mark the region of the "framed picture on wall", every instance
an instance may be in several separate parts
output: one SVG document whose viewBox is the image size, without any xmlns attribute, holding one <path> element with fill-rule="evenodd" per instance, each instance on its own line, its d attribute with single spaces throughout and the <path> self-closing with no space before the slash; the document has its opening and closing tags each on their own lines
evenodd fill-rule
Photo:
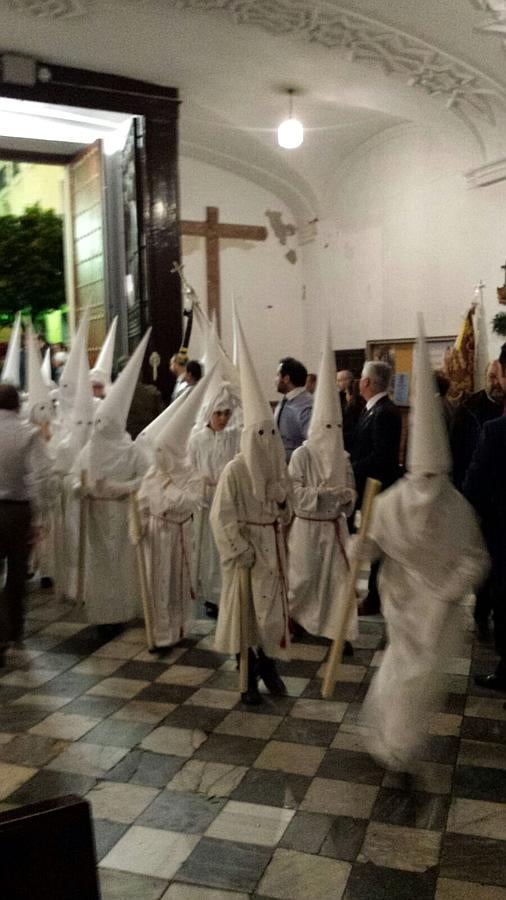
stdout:
<svg viewBox="0 0 506 900">
<path fill-rule="evenodd" d="M 399 405 L 408 405 L 408 400 L 406 387 L 410 384 L 412 371 L 413 355 L 416 339 L 412 338 L 397 339 L 380 341 L 376 340 L 367 341 L 366 348 L 366 360 L 382 360 L 388 363 L 392 369 L 392 381 L 391 390 L 394 392 L 397 383 L 398 389 L 398 397 L 405 401 Z M 434 370 L 443 368 L 446 351 L 452 348 L 456 339 L 455 335 L 436 337 L 428 337 L 427 342 L 431 363 Z M 400 375 L 407 375 L 409 379 L 395 379 Z"/>
</svg>

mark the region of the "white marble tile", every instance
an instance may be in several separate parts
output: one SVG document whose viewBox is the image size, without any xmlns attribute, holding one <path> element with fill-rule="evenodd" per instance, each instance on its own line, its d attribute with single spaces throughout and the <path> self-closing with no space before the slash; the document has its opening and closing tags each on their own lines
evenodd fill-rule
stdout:
<svg viewBox="0 0 506 900">
<path fill-rule="evenodd" d="M 73 741 L 77 740 L 90 730 L 101 721 L 99 718 L 82 716 L 82 715 L 55 712 L 36 725 L 29 729 L 31 733 Z"/>
<path fill-rule="evenodd" d="M 232 709 L 239 701 L 240 697 L 238 692 L 226 690 L 222 690 L 207 688 L 200 688 L 185 701 L 185 705 L 192 705 L 215 708 Z"/>
<path fill-rule="evenodd" d="M 136 679 L 132 679 L 117 677 L 118 678 L 110 677 L 103 680 L 89 689 L 86 693 L 89 695 L 106 696 L 129 699 L 142 691 L 151 682 Z"/>
<path fill-rule="evenodd" d="M 103 645 L 92 654 L 92 657 L 126 660 L 134 658 L 143 649 L 142 645 L 116 639 Z"/>
<path fill-rule="evenodd" d="M 313 776 L 319 767 L 326 752 L 326 748 L 281 741 L 270 741 L 265 747 L 255 761 L 254 768 L 274 770 L 309 776 Z"/>
<path fill-rule="evenodd" d="M 229 801 L 207 829 L 206 836 L 221 839 L 272 847 L 276 846 L 280 840 L 294 815 L 295 811 L 278 807 L 233 801 Z"/>
<path fill-rule="evenodd" d="M 109 746 L 78 742 L 68 747 L 49 763 L 45 768 L 59 771 L 87 775 L 97 778 L 101 777 L 112 768 L 128 753 L 128 749 Z"/>
<path fill-rule="evenodd" d="M 14 706 L 34 706 L 44 708 L 50 710 L 56 710 L 61 708 L 70 702 L 71 702 L 72 698 L 59 695 L 27 693 L 11 703 Z"/>
<path fill-rule="evenodd" d="M 309 679 L 289 676 L 283 676 L 282 679 L 285 685 L 288 697 L 300 697 L 309 683 Z M 263 682 L 260 680 L 258 685 L 260 693 L 269 693 Z"/>
<path fill-rule="evenodd" d="M 323 813 L 336 816 L 348 816 L 368 819 L 371 814 L 379 789 L 375 786 L 347 782 L 331 779 L 315 778 L 311 784 L 301 805 L 300 809 L 305 811 Z"/>
<path fill-rule="evenodd" d="M 211 678 L 215 673 L 214 669 L 199 667 L 179 665 L 172 665 L 156 679 L 156 682 L 189 686 L 198 686 Z"/>
<path fill-rule="evenodd" d="M 447 736 L 459 736 L 463 717 L 460 715 L 452 714 L 438 713 L 433 716 L 429 728 L 430 735 Z"/>
<path fill-rule="evenodd" d="M 0 762 L 0 800 L 4 800 L 12 793 L 39 771 L 35 768 Z"/>
<path fill-rule="evenodd" d="M 10 666 L 21 667 L 29 665 L 31 661 L 43 655 L 44 651 L 40 650 L 32 650 L 24 647 L 22 648 L 10 648 L 7 652 L 6 657 Z"/>
<path fill-rule="evenodd" d="M 155 663 L 163 662 L 163 663 L 168 665 L 174 663 L 183 655 L 187 652 L 188 648 L 186 647 L 174 647 L 169 650 L 168 648 L 162 655 L 159 655 L 151 652 L 145 648 L 133 657 L 135 661 Z"/>
<path fill-rule="evenodd" d="M 469 882 L 465 882 L 444 878 L 440 878 L 437 884 L 435 900 L 506 900 L 506 888 Z"/>
<path fill-rule="evenodd" d="M 504 707 L 504 700 L 499 698 L 468 696 L 465 711 L 466 716 L 484 718 L 496 719 L 506 721 L 506 710 Z"/>
<path fill-rule="evenodd" d="M 173 778 L 166 787 L 170 790 L 188 791 L 212 797 L 227 797 L 235 790 L 248 770 L 247 767 L 221 763 L 209 762 L 202 760 L 189 760 Z"/>
<path fill-rule="evenodd" d="M 34 688 L 42 685 L 50 681 L 61 673 L 56 670 L 48 670 L 42 669 L 32 669 L 24 670 L 20 669 L 13 671 L 6 675 L 0 678 L 0 682 L 1 686 L 17 686 L 29 688 Z"/>
<path fill-rule="evenodd" d="M 111 674 L 124 664 L 124 660 L 120 659 L 113 659 L 90 656 L 79 663 L 72 668 L 73 673 L 93 675 L 100 675 L 107 676 Z"/>
<path fill-rule="evenodd" d="M 71 637 L 77 634 L 84 629 L 89 626 L 85 623 L 81 623 L 61 621 L 53 622 L 44 628 L 39 634 L 42 635 L 50 635 L 61 636 L 63 638 Z"/>
<path fill-rule="evenodd" d="M 153 752 L 190 758 L 196 750 L 207 740 L 207 734 L 200 730 L 161 726 L 153 731 L 142 740 L 141 745 L 142 749 L 149 750 Z"/>
<path fill-rule="evenodd" d="M 297 642 L 290 645 L 290 658 L 293 660 L 300 660 L 318 662 L 324 660 L 329 648 L 328 647 L 315 644 L 306 644 Z"/>
<path fill-rule="evenodd" d="M 9 743 L 16 735 L 14 734 L 4 732 L 0 732 L 0 745 L 4 745 Z"/>
<path fill-rule="evenodd" d="M 336 749 L 357 752 L 367 752 L 366 746 L 365 735 L 358 733 L 349 733 L 345 732 L 340 729 L 331 744 L 331 749 Z"/>
<path fill-rule="evenodd" d="M 94 818 L 105 819 L 124 824 L 129 824 L 137 818 L 147 807 L 159 793 L 158 789 L 137 785 L 112 782 L 101 782 L 88 792 L 85 799 L 91 803 Z"/>
<path fill-rule="evenodd" d="M 438 832 L 422 829 L 409 828 L 377 822 L 372 822 L 368 825 L 365 839 L 360 852 L 357 858 L 358 862 L 366 863 L 413 872 L 424 872 L 438 864 L 441 840 L 441 836 Z"/>
<path fill-rule="evenodd" d="M 201 886 L 173 883 L 159 900 L 248 900 L 249 895 L 244 893 L 240 893 L 233 891 L 223 891 L 218 889 L 204 888 Z M 205 899 L 203 896 L 204 889 L 205 891 Z"/>
<path fill-rule="evenodd" d="M 131 643 L 141 645 L 145 645 L 147 640 L 146 635 L 146 629 L 142 626 L 128 627 L 121 635 L 120 640 L 126 643 Z"/>
<path fill-rule="evenodd" d="M 475 766 L 487 768 L 499 769 L 506 770 L 506 749 L 504 744 L 495 743 L 487 741 L 481 741 L 461 740 L 458 761 L 459 765 Z"/>
<path fill-rule="evenodd" d="M 283 900 L 341 900 L 352 865 L 348 863 L 323 857 L 280 848 L 276 850 L 258 886 L 258 894 Z"/>
<path fill-rule="evenodd" d="M 126 871 L 166 879 L 171 879 L 193 850 L 200 840 L 200 835 L 189 835 L 139 826 L 132 826 L 100 863 L 101 867 Z"/>
<path fill-rule="evenodd" d="M 171 712 L 176 708 L 176 704 L 151 701 L 132 700 L 128 702 L 111 716 L 112 719 L 119 719 L 124 721 L 141 722 L 157 724 Z"/>
<path fill-rule="evenodd" d="M 241 711 L 232 711 L 225 718 L 214 730 L 215 733 L 222 733 L 268 740 L 272 735 L 282 720 L 282 716 L 256 714 L 248 713 Z"/>
<path fill-rule="evenodd" d="M 506 834 L 506 804 L 456 798 L 452 802 L 448 816 L 447 831 L 503 840 Z"/>
<path fill-rule="evenodd" d="M 361 683 L 363 680 L 367 671 L 366 667 L 359 665 L 350 665 L 342 664 L 338 667 L 336 680 L 337 682 L 354 683 Z M 323 679 L 326 673 L 326 663 L 324 663 L 319 667 L 317 675 Z"/>
<path fill-rule="evenodd" d="M 309 699 L 298 699 L 295 703 L 290 714 L 296 718 L 300 718 L 321 721 L 327 721 L 337 723 L 341 722 L 345 714 L 348 707 L 348 703 L 334 701 L 330 701 Z"/>
</svg>

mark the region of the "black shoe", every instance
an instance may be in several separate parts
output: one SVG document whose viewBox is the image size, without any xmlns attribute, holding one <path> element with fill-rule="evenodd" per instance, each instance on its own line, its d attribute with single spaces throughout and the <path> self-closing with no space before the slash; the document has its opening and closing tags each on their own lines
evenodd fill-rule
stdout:
<svg viewBox="0 0 506 900">
<path fill-rule="evenodd" d="M 1 648 L 0 653 L 0 668 L 2 668 L 6 666 L 5 654 L 5 650 Z"/>
<path fill-rule="evenodd" d="M 218 616 L 218 605 L 211 602 L 206 602 L 204 604 L 206 616 L 213 620 L 217 620 Z"/>
<path fill-rule="evenodd" d="M 474 680 L 475 684 L 480 687 L 492 690 L 506 692 L 506 676 L 500 675 L 496 673 L 492 673 L 484 676 L 476 676 Z"/>
<path fill-rule="evenodd" d="M 368 594 L 359 606 L 358 611 L 358 616 L 368 616 L 380 614 L 381 610 L 380 602 L 379 598 Z"/>
<path fill-rule="evenodd" d="M 257 658 L 250 647 L 248 655 L 248 686 L 246 691 L 241 693 L 241 702 L 250 706 L 257 706 L 263 704 L 263 699 L 258 689 L 257 677 Z M 237 654 L 238 669 L 240 667 L 240 654 Z"/>
<path fill-rule="evenodd" d="M 47 576 L 43 576 L 40 580 L 40 585 L 41 589 L 45 589 L 49 590 L 53 589 L 54 584 L 53 579 Z"/>
<path fill-rule="evenodd" d="M 286 686 L 280 677 L 277 671 L 275 662 L 273 659 L 266 656 L 262 649 L 258 649 L 257 668 L 258 676 L 261 678 L 270 694 L 274 696 L 287 696 L 287 691 Z"/>
<path fill-rule="evenodd" d="M 489 643 L 491 636 L 491 634 L 488 622 L 475 622 L 475 632 L 477 640 L 481 643 Z"/>
<path fill-rule="evenodd" d="M 343 656 L 346 657 L 353 657 L 354 655 L 354 651 L 351 642 L 347 641 L 344 642 L 343 652 Z"/>
</svg>

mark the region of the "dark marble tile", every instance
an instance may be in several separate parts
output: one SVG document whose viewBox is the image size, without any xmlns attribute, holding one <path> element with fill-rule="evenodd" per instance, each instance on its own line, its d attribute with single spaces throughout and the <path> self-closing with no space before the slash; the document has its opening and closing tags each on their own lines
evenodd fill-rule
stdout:
<svg viewBox="0 0 506 900">
<path fill-rule="evenodd" d="M 347 861 L 354 861 L 358 855 L 364 839 L 367 827 L 367 821 L 362 819 L 357 819 L 345 816 L 340 816 L 333 819 L 331 827 L 321 846 L 320 855 L 328 856 L 337 859 Z"/>
<path fill-rule="evenodd" d="M 228 715 L 229 710 L 188 705 L 186 706 L 181 706 L 172 711 L 160 724 L 165 726 L 199 729 L 209 733 L 213 731 L 223 720 Z"/>
<path fill-rule="evenodd" d="M 41 767 L 45 765 L 67 746 L 66 742 L 34 734 L 17 734 L 7 745 L 0 745 L 0 761 L 30 767 Z"/>
<path fill-rule="evenodd" d="M 167 664 L 154 662 L 145 662 L 130 660 L 125 663 L 113 673 L 113 677 L 119 677 L 133 679 L 137 679 L 151 682 L 167 671 Z"/>
<path fill-rule="evenodd" d="M 123 782 L 129 782 L 145 786 L 164 788 L 185 763 L 185 758 L 153 753 L 140 750 L 133 750 L 128 754 L 112 769 L 104 776 L 104 780 Z"/>
<path fill-rule="evenodd" d="M 315 854 L 319 853 L 321 847 L 334 821 L 333 817 L 322 814 L 303 812 L 297 811 L 279 842 L 279 846 L 285 848 L 307 853 Z"/>
<path fill-rule="evenodd" d="M 130 749 L 140 743 L 144 737 L 152 731 L 155 725 L 151 723 L 125 721 L 118 719 L 107 719 L 97 725 L 81 739 L 82 742 L 127 748 Z"/>
<path fill-rule="evenodd" d="M 253 891 L 271 858 L 272 849 L 249 844 L 242 844 L 204 837 L 178 871 L 174 880 L 239 891 Z"/>
<path fill-rule="evenodd" d="M 377 866 L 371 863 L 355 863 L 349 876 L 343 900 L 434 900 L 436 877 L 435 869 L 421 874 Z"/>
<path fill-rule="evenodd" d="M 204 743 L 194 754 L 192 758 L 236 765 L 251 766 L 266 745 L 267 741 L 250 738 L 212 733 Z"/>
<path fill-rule="evenodd" d="M 420 753 L 419 758 L 426 761 L 437 762 L 445 764 L 455 764 L 458 754 L 460 737 L 452 736 L 430 736 L 429 740 Z"/>
<path fill-rule="evenodd" d="M 358 689 L 360 685 L 356 683 L 346 682 L 336 682 L 331 699 L 335 701 L 350 703 L 356 699 Z M 301 696 L 305 699 L 322 699 L 322 679 L 316 678 L 306 686 Z"/>
<path fill-rule="evenodd" d="M 63 707 L 61 711 L 67 714 L 75 714 L 82 715 L 94 718 L 105 718 L 124 706 L 126 702 L 125 698 L 105 697 L 90 695 L 84 695 L 75 699 Z"/>
<path fill-rule="evenodd" d="M 329 746 L 338 731 L 339 725 L 336 723 L 302 719 L 294 717 L 287 717 L 279 726 L 272 736 L 272 740 L 278 740 L 304 744 L 310 744 L 318 746 Z"/>
<path fill-rule="evenodd" d="M 50 714 L 50 710 L 36 706 L 22 705 L 10 705 L 0 708 L 0 731 L 16 733 L 25 731 L 40 722 Z"/>
<path fill-rule="evenodd" d="M 97 862 L 100 862 L 103 858 L 113 847 L 126 831 L 128 826 L 106 820 L 98 819 L 93 819 L 93 828 L 95 841 L 96 855 Z"/>
<path fill-rule="evenodd" d="M 506 803 L 506 770 L 485 767 L 457 766 L 454 776 L 453 785 L 453 791 L 456 796 L 469 799 L 484 800 L 499 803 Z"/>
<path fill-rule="evenodd" d="M 63 641 L 52 649 L 52 652 L 74 654 L 81 657 L 90 655 L 110 640 L 100 634 L 97 628 L 90 626 L 79 632 L 75 635 Z"/>
<path fill-rule="evenodd" d="M 72 698 L 76 698 L 104 679 L 104 675 L 87 675 L 68 671 L 54 678 L 49 682 L 43 685 L 45 694 L 60 695 Z"/>
<path fill-rule="evenodd" d="M 27 693 L 27 688 L 25 687 L 10 685 L 3 686 L 0 686 L 0 706 L 12 702 Z"/>
<path fill-rule="evenodd" d="M 473 882 L 506 886 L 506 842 L 495 840 L 489 838 L 460 834 L 448 833 L 444 836 L 440 866 L 440 876 L 460 880 L 464 879 Z"/>
<path fill-rule="evenodd" d="M 76 665 L 81 661 L 81 657 L 71 654 L 51 652 L 46 652 L 30 661 L 30 668 L 36 669 L 41 668 L 61 672 L 65 671 Z"/>
<path fill-rule="evenodd" d="M 297 698 L 287 697 L 288 696 L 277 697 L 267 694 L 262 694 L 262 704 L 256 707 L 246 705 L 239 703 L 236 709 L 246 711 L 250 714 L 285 716 L 289 715 L 295 703 Z"/>
<path fill-rule="evenodd" d="M 276 663 L 278 671 L 281 676 L 292 677 L 299 677 L 313 679 L 316 675 L 321 663 L 317 661 L 301 660 L 296 659 L 287 661 L 279 660 Z"/>
<path fill-rule="evenodd" d="M 207 650 L 196 648 L 192 648 L 177 660 L 177 665 L 187 665 L 205 668 L 218 669 L 229 659 L 228 655 L 216 652 L 211 650 Z"/>
<path fill-rule="evenodd" d="M 160 900 L 168 885 L 166 880 L 110 869 L 100 868 L 99 872 L 101 900 Z"/>
<path fill-rule="evenodd" d="M 385 772 L 368 754 L 345 750 L 328 750 L 317 772 L 317 777 L 335 779 L 357 783 L 378 785 L 382 782 Z"/>
<path fill-rule="evenodd" d="M 206 796 L 189 792 L 165 790 L 155 799 L 136 821 L 137 825 L 193 834 L 203 834 L 226 803 L 226 799 Z"/>
<path fill-rule="evenodd" d="M 231 799 L 239 801 L 295 809 L 300 805 L 311 783 L 311 777 L 277 771 L 270 771 L 252 768 L 246 774 L 238 786 L 231 795 Z"/>
<path fill-rule="evenodd" d="M 475 718 L 465 716 L 462 723 L 461 730 L 461 737 L 478 741 L 488 741 L 496 743 L 506 743 L 506 721 L 502 721 L 483 718 Z"/>
<path fill-rule="evenodd" d="M 416 828 L 438 831 L 444 830 L 446 823 L 450 801 L 449 796 L 419 792 L 410 792 L 386 788 L 381 788 L 376 800 L 371 817 L 372 820 L 403 827 Z"/>
<path fill-rule="evenodd" d="M 205 688 L 209 688 L 219 690 L 223 690 L 238 691 L 239 687 L 239 677 L 237 671 L 217 671 L 205 684 Z"/>
<path fill-rule="evenodd" d="M 89 777 L 75 774 L 46 770 L 40 771 L 8 797 L 8 801 L 20 805 L 64 796 L 70 794 L 84 795 L 94 786 L 96 779 Z"/>
<path fill-rule="evenodd" d="M 360 724 L 362 715 L 362 704 L 357 702 L 351 702 L 348 707 L 343 717 L 343 722 L 350 724 Z"/>
<path fill-rule="evenodd" d="M 466 700 L 466 693 L 447 693 L 442 711 L 443 712 L 452 714 L 463 715 L 465 710 Z"/>
<path fill-rule="evenodd" d="M 190 687 L 172 684 L 155 683 L 155 682 L 142 690 L 135 698 L 138 701 L 153 701 L 180 704 L 185 702 L 197 689 L 196 687 Z"/>
</svg>

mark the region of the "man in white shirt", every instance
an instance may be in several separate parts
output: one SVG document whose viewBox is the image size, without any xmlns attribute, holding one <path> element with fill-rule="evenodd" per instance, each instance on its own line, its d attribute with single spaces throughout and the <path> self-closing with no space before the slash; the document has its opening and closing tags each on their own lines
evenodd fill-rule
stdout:
<svg viewBox="0 0 506 900">
<path fill-rule="evenodd" d="M 7 579 L 0 601 L 0 667 L 4 662 L 4 655 L 9 642 L 21 642 L 23 635 L 23 606 L 27 565 L 33 526 L 37 524 L 37 499 L 44 481 L 51 475 L 52 469 L 39 429 L 20 418 L 20 400 L 17 390 L 12 385 L 0 384 L 0 456 L 2 463 L 0 470 L 0 556 L 7 560 Z"/>
</svg>

